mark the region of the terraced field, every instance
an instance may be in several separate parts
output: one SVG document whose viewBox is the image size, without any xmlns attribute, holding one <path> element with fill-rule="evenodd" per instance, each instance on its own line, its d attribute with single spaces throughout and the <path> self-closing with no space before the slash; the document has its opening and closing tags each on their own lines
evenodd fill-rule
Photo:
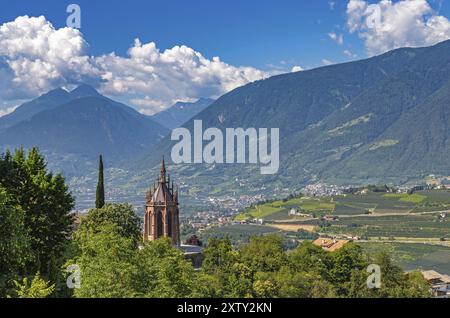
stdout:
<svg viewBox="0 0 450 318">
<path fill-rule="evenodd" d="M 394 260 L 406 270 L 411 270 L 420 268 L 436 270 L 440 272 L 450 274 L 450 191 L 421 191 L 412 195 L 402 194 L 370 193 L 366 195 L 346 195 L 322 198 L 314 197 L 300 197 L 285 201 L 276 201 L 263 204 L 248 209 L 237 217 L 238 220 L 264 219 L 264 225 L 241 224 L 211 229 L 206 236 L 227 236 L 238 242 L 245 242 L 251 235 L 263 235 L 269 233 L 279 233 L 286 238 L 313 239 L 306 234 L 317 236 L 321 234 L 352 236 L 358 236 L 362 239 L 356 242 L 366 249 L 373 251 L 386 250 L 394 255 Z M 291 209 L 298 211 L 301 215 L 288 215 Z M 327 215 L 333 215 L 336 219 L 323 217 Z M 446 211 L 446 217 L 442 218 L 442 211 Z"/>
<path fill-rule="evenodd" d="M 320 233 L 353 235 L 368 238 L 387 238 L 401 240 L 411 239 L 428 241 L 433 240 L 437 242 L 444 240 L 450 240 L 450 224 L 449 217 L 442 219 L 440 212 L 444 209 L 450 210 L 450 191 L 421 191 L 414 194 L 371 193 L 364 195 L 344 195 L 326 198 L 312 197 L 300 197 L 285 201 L 276 201 L 249 208 L 237 218 L 241 220 L 254 218 L 263 219 L 269 225 L 273 223 L 280 229 L 295 225 L 313 227 Z M 335 215 L 339 220 L 325 222 L 322 217 L 326 215 Z M 304 215 L 293 216 L 288 214 L 292 208 Z"/>
<path fill-rule="evenodd" d="M 446 238 L 450 239 L 450 221 L 441 221 L 437 215 L 400 215 L 396 216 L 384 216 L 376 217 L 370 216 L 342 218 L 338 221 L 333 223 L 330 227 L 324 229 L 324 232 L 331 233 L 346 233 L 360 236 L 371 237 L 389 237 L 406 239 L 407 238 Z"/>
<path fill-rule="evenodd" d="M 332 198 L 319 198 L 299 197 L 301 198 L 296 198 L 286 201 L 276 201 L 256 206 L 248 209 L 243 213 L 237 216 L 236 220 L 241 220 L 249 218 L 263 219 L 275 221 L 276 220 L 284 220 L 295 219 L 295 217 L 289 217 L 289 211 L 292 209 L 296 209 L 301 213 L 323 215 L 332 213 L 335 207 L 335 203 L 332 202 Z"/>
</svg>

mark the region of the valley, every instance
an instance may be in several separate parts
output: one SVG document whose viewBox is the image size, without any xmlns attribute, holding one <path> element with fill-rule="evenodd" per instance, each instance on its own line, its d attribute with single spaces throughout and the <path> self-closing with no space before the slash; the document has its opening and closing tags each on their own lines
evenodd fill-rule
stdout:
<svg viewBox="0 0 450 318">
<path fill-rule="evenodd" d="M 450 192 L 446 190 L 428 190 L 418 191 L 411 194 L 405 193 L 373 192 L 364 187 L 352 193 L 321 197 L 300 196 L 253 205 L 234 217 L 228 224 L 208 227 L 201 231 L 201 236 L 205 239 L 212 236 L 228 236 L 238 244 L 246 243 L 251 235 L 264 235 L 270 233 L 280 233 L 293 245 L 303 240 L 311 240 L 321 237 L 350 240 L 370 250 L 385 250 L 393 253 L 395 260 L 406 268 L 430 268 L 449 273 L 448 263 L 444 260 L 450 259 Z"/>
</svg>

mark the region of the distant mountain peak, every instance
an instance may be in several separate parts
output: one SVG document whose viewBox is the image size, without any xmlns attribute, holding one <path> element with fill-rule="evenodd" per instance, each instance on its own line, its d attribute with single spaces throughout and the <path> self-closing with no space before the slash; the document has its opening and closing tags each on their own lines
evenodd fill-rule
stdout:
<svg viewBox="0 0 450 318">
<path fill-rule="evenodd" d="M 61 88 L 57 88 L 41 95 L 40 97 L 51 96 L 67 96 L 69 93 L 65 89 Z"/>
<path fill-rule="evenodd" d="M 214 99 L 205 98 L 201 98 L 194 102 L 187 102 L 179 101 L 167 109 L 152 116 L 152 119 L 171 130 L 180 126 L 201 112 L 214 102 Z"/>
<path fill-rule="evenodd" d="M 97 90 L 93 87 L 89 85 L 85 84 L 82 84 L 70 92 L 70 95 L 74 98 L 80 98 L 87 97 L 100 96 L 100 95 Z"/>
</svg>

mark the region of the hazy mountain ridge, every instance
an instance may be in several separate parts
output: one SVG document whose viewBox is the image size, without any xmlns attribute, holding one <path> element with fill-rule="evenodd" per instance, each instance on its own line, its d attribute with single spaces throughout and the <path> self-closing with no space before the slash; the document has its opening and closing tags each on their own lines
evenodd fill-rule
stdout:
<svg viewBox="0 0 450 318">
<path fill-rule="evenodd" d="M 207 98 L 202 98 L 194 102 L 178 102 L 172 106 L 167 109 L 156 114 L 152 116 L 152 119 L 162 125 L 171 130 L 180 126 L 191 119 L 212 104 L 215 100 Z"/>
<path fill-rule="evenodd" d="M 280 172 L 274 176 L 261 176 L 258 167 L 250 165 L 179 165 L 175 167 L 180 177 L 185 178 L 193 186 L 199 186 L 207 192 L 213 185 L 215 194 L 227 190 L 220 186 L 227 184 L 228 190 L 239 187 L 239 182 L 230 182 L 234 179 L 244 180 L 249 191 L 253 188 L 296 188 L 308 182 L 319 180 L 341 183 L 393 182 L 402 183 L 431 174 L 450 175 L 449 148 L 450 132 L 448 128 L 450 96 L 447 92 L 450 78 L 450 42 L 446 41 L 432 47 L 414 49 L 408 48 L 398 49 L 370 59 L 325 67 L 308 71 L 277 76 L 241 87 L 223 96 L 194 118 L 202 120 L 204 129 L 211 127 L 225 128 L 230 127 L 280 127 Z M 131 162 L 128 169 L 133 176 L 156 165 L 163 154 L 169 156 L 173 143 L 166 137 L 152 152 L 135 163 Z M 193 129 L 193 120 L 189 120 L 184 126 Z M 207 179 L 218 178 L 212 183 Z"/>
<path fill-rule="evenodd" d="M 87 173 L 93 168 L 99 154 L 103 154 L 110 166 L 133 157 L 138 157 L 147 151 L 170 131 L 147 116 L 141 114 L 130 107 L 112 100 L 101 95 L 93 88 L 85 84 L 70 92 L 60 89 L 52 91 L 20 107 L 3 121 L 9 123 L 14 122 L 20 118 L 26 118 L 14 124 L 0 132 L 0 142 L 2 150 L 16 148 L 22 146 L 26 148 L 38 146 L 43 153 L 48 154 L 50 166 L 62 171 L 67 175 L 83 175 Z M 59 101 L 63 102 L 56 106 Z"/>
</svg>

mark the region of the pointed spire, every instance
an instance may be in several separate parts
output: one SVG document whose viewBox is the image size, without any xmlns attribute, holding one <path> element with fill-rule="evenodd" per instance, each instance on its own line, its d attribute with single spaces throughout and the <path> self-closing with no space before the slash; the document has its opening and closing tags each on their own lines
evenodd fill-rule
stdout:
<svg viewBox="0 0 450 318">
<path fill-rule="evenodd" d="M 164 155 L 161 163 L 160 174 L 160 182 L 166 182 L 166 171 L 165 162 Z"/>
<path fill-rule="evenodd" d="M 178 198 L 179 188 L 177 184 L 177 187 L 173 197 L 176 204 L 177 202 L 178 204 Z"/>
<path fill-rule="evenodd" d="M 146 199 L 147 203 L 150 203 L 152 199 L 152 190 L 150 187 L 150 189 L 147 193 Z"/>
</svg>

